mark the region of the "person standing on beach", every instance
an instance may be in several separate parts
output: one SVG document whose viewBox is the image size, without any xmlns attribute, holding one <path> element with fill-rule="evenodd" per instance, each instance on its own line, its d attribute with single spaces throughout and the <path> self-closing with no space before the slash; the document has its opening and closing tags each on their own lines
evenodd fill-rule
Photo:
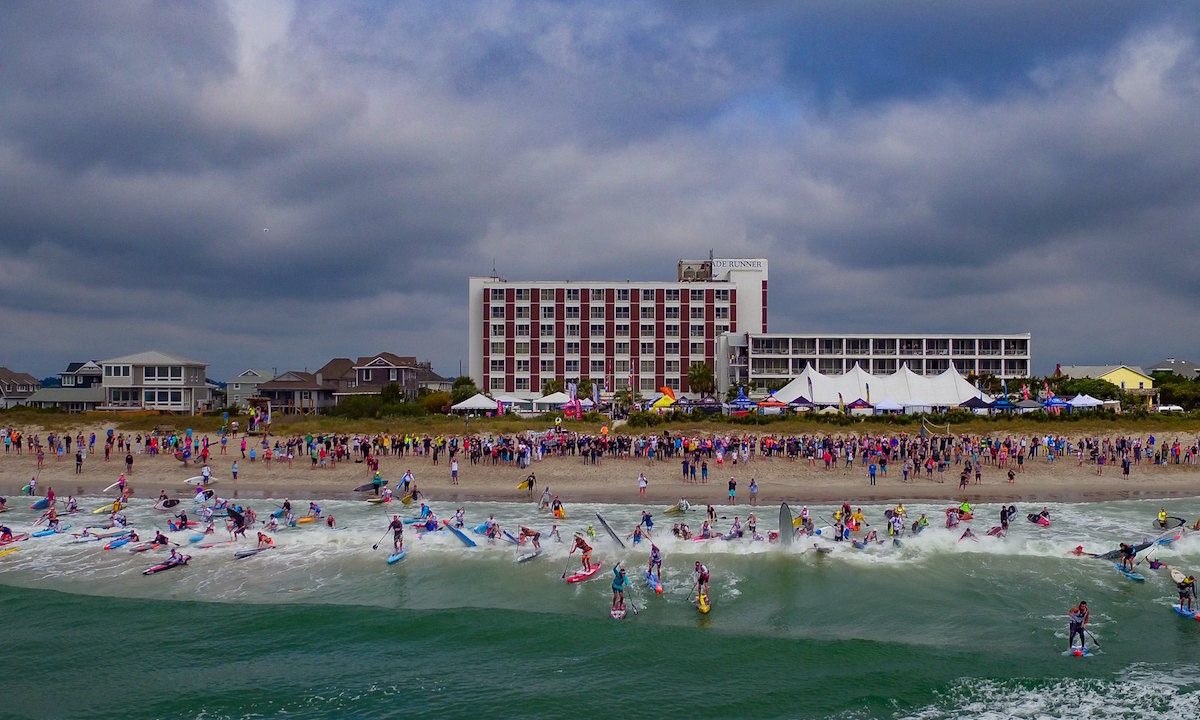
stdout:
<svg viewBox="0 0 1200 720">
<path fill-rule="evenodd" d="M 459 470 L 457 458 L 453 458 L 450 463 L 451 469 L 451 485 L 458 485 L 458 474 Z"/>
<path fill-rule="evenodd" d="M 728 499 L 730 505 L 736 505 L 736 492 L 737 482 L 732 476 L 728 483 Z"/>
<path fill-rule="evenodd" d="M 645 499 L 648 485 L 648 480 L 646 477 L 644 472 L 639 474 L 638 483 L 638 490 L 639 498 Z"/>
<path fill-rule="evenodd" d="M 134 460 L 132 453 L 127 451 L 125 462 L 126 466 L 126 474 L 132 474 L 132 469 Z"/>
</svg>

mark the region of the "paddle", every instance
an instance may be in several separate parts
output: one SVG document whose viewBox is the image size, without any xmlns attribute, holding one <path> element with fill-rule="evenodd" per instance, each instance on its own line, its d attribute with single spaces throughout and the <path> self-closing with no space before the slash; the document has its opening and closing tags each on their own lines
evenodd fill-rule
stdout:
<svg viewBox="0 0 1200 720">
<path fill-rule="evenodd" d="M 626 574 L 625 585 L 628 590 L 627 596 L 628 604 L 633 611 L 636 617 L 639 613 L 639 609 L 634 601 L 632 593 L 633 587 Z"/>
<path fill-rule="evenodd" d="M 389 527 L 377 542 L 372 547 L 372 551 L 377 550 L 378 547 L 383 541 L 391 530 Z"/>
<path fill-rule="evenodd" d="M 564 567 L 564 570 L 561 576 L 561 579 L 565 579 L 570 566 L 571 557 L 573 554 L 575 548 L 572 548 L 568 555 L 567 560 Z"/>
<path fill-rule="evenodd" d="M 1088 631 L 1084 630 L 1090 638 L 1093 643 L 1095 647 L 1099 648 L 1100 644 L 1091 631 Z"/>
</svg>

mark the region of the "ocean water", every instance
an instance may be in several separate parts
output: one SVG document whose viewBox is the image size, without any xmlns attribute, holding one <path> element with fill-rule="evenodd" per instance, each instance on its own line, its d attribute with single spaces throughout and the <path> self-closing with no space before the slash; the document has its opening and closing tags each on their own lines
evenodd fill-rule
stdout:
<svg viewBox="0 0 1200 720">
<path fill-rule="evenodd" d="M 1165 572 L 1141 568 L 1148 581 L 1131 583 L 1105 561 L 1067 555 L 1078 543 L 1098 552 L 1148 536 L 1160 502 L 1142 501 L 1053 505 L 1053 527 L 1039 528 L 1020 519 L 1038 507 L 1022 507 L 1008 539 L 957 540 L 961 532 L 932 527 L 917 537 L 860 551 L 839 543 L 830 554 L 747 541 L 659 542 L 665 554 L 662 596 L 638 581 L 649 543 L 619 550 L 596 522 L 595 559 L 607 565 L 600 577 L 572 587 L 562 581 L 569 546 L 548 541 L 543 556 L 519 565 L 509 543 L 468 548 L 446 531 L 418 537 L 407 529 L 408 558 L 392 567 L 383 562 L 391 541 L 372 552 L 392 513 L 363 503 L 326 502 L 343 528 L 303 527 L 277 533 L 278 549 L 236 560 L 231 546 L 192 548 L 190 565 L 147 577 L 140 573 L 156 559 L 62 536 L 29 540 L 0 560 L 0 606 L 7 671 L 0 718 L 171 718 L 522 717 L 895 718 L 1194 717 L 1200 714 L 1200 622 L 1183 619 L 1170 609 L 1177 596 Z M 1066 655 L 1066 611 L 1080 599 L 1088 600 L 1097 647 L 1089 658 Z M 608 566 L 620 558 L 633 570 L 637 615 L 611 620 Z M 584 530 L 600 511 L 622 536 L 638 521 L 640 507 L 571 505 L 566 530 Z M 522 522 L 547 530 L 550 520 L 527 504 L 467 504 L 468 520 L 480 523 L 491 512 L 508 528 Z M 1200 532 L 1156 549 L 1159 559 L 1188 571 L 1200 570 Z M 698 558 L 712 569 L 712 612 L 701 616 L 690 602 L 691 567 Z M 165 523 L 165 516 L 135 504 L 128 514 L 139 529 Z M 991 526 L 1000 506 L 980 506 L 972 526 L 980 536 Z M 1170 513 L 1195 521 L 1200 500 L 1168 501 Z M 15 510 L 2 518 L 19 533 L 36 515 Z M 759 530 L 776 529 L 777 507 L 760 513 Z M 910 512 L 942 518 L 941 505 L 909 505 Z M 868 519 L 882 527 L 882 507 L 864 506 Z M 745 506 L 718 512 L 745 517 Z M 448 517 L 454 508 L 432 504 Z"/>
</svg>

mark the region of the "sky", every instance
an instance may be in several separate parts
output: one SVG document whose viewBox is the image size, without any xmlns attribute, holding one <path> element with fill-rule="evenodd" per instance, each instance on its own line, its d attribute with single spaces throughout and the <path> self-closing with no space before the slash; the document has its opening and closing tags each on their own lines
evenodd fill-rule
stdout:
<svg viewBox="0 0 1200 720">
<path fill-rule="evenodd" d="M 221 381 L 246 368 L 315 369 L 330 358 L 389 351 L 430 360 L 444 376 L 467 366 L 467 278 L 493 271 L 509 279 L 672 280 L 680 258 L 761 257 L 770 260 L 770 330 L 782 332 L 1031 332 L 1035 374 L 1052 373 L 1055 364 L 1148 363 L 1169 355 L 1200 360 L 1200 19 L 1197 3 L 1043 1 L 581 2 L 38 2 L 4 3 L 0 48 L 0 364 L 41 377 L 59 373 L 68 362 L 156 349 L 208 362 L 210 376 Z"/>
</svg>

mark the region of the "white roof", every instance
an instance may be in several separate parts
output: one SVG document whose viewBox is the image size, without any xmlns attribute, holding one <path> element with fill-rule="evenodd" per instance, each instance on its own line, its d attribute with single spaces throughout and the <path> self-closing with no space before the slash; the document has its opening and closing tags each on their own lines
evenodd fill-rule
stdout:
<svg viewBox="0 0 1200 720">
<path fill-rule="evenodd" d="M 952 367 L 936 376 L 919 376 L 904 365 L 895 373 L 888 375 L 872 375 L 866 372 L 856 363 L 850 371 L 839 375 L 826 375 L 818 372 L 808 365 L 802 373 L 783 388 L 775 392 L 776 399 L 789 403 L 799 397 L 804 397 L 818 406 L 838 406 L 840 392 L 841 402 L 848 404 L 860 399 L 883 403 L 905 407 L 917 406 L 944 407 L 956 406 L 972 397 L 979 397 L 990 402 L 992 398 L 975 388 Z"/>
<path fill-rule="evenodd" d="M 477 394 L 459 403 L 452 406 L 452 410 L 496 410 L 497 406 L 496 401 L 481 393 Z"/>
<path fill-rule="evenodd" d="M 570 396 L 566 393 L 561 391 L 546 395 L 533 401 L 534 405 L 540 406 L 545 405 L 556 407 L 571 401 Z"/>
<path fill-rule="evenodd" d="M 207 366 L 204 362 L 192 360 L 158 351 L 148 351 L 101 361 L 101 365 L 178 365 Z"/>
<path fill-rule="evenodd" d="M 495 398 L 496 401 L 506 404 L 526 404 L 532 401 L 528 399 L 524 399 L 508 395 L 500 395 Z"/>
<path fill-rule="evenodd" d="M 1085 407 L 1083 408 L 1096 407 L 1104 404 L 1103 402 L 1092 397 L 1089 395 L 1079 394 L 1067 402 L 1073 407 Z"/>
</svg>

